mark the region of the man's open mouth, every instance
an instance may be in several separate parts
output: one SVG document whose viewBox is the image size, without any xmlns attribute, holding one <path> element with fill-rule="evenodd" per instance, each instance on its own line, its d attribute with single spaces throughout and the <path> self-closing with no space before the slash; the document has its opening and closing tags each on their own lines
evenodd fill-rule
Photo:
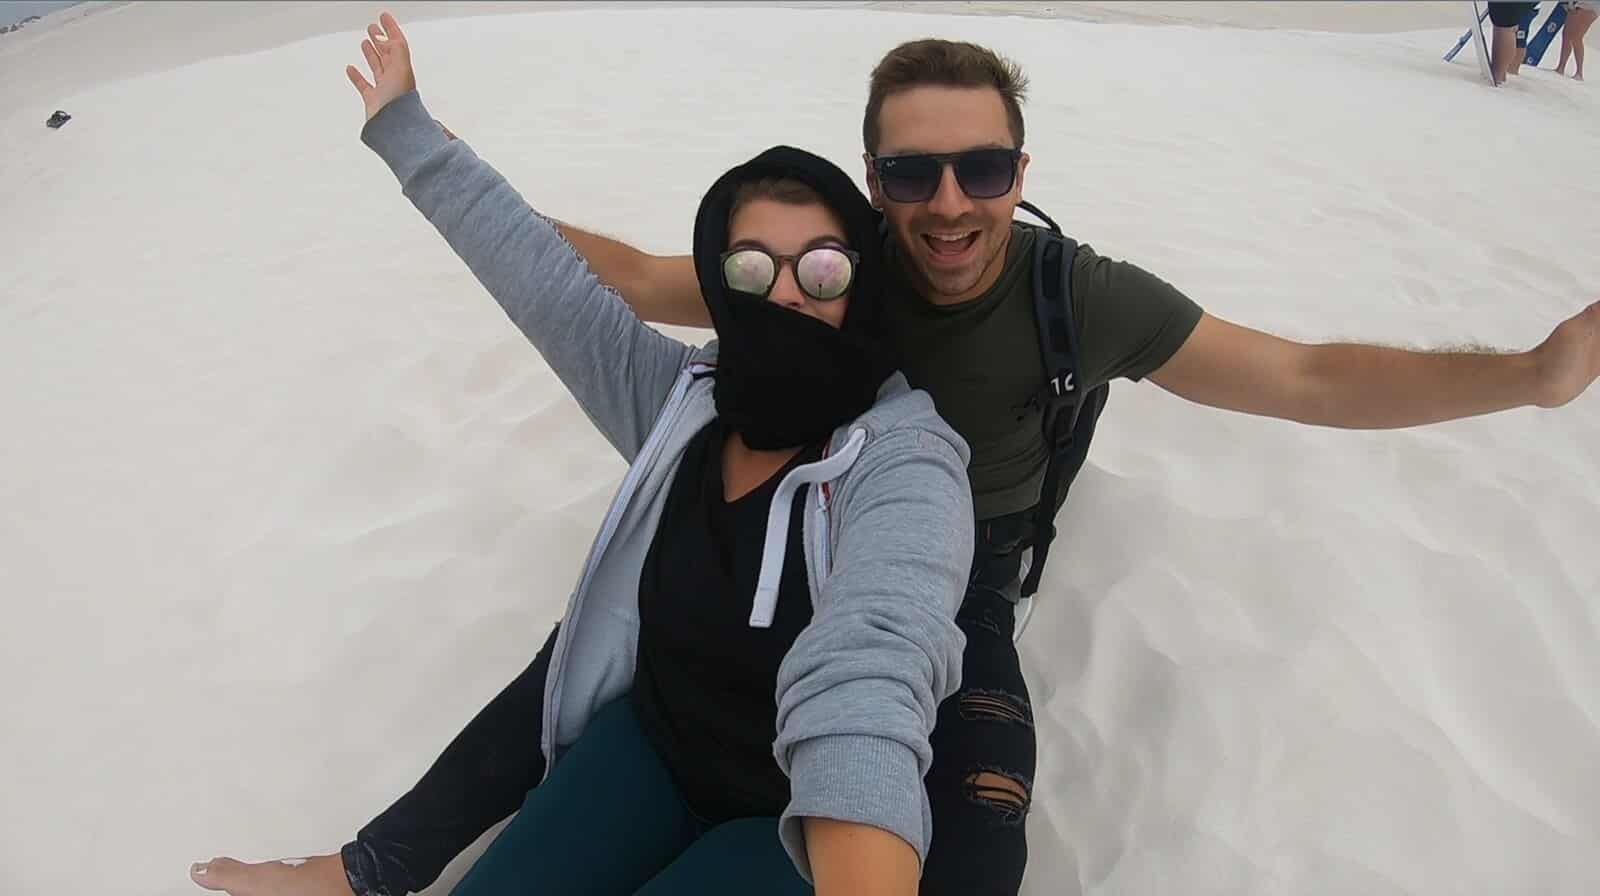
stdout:
<svg viewBox="0 0 1600 896">
<path fill-rule="evenodd" d="M 923 233 L 922 238 L 934 258 L 941 261 L 961 261 L 976 244 L 981 231 L 974 230 L 960 233 Z"/>
</svg>

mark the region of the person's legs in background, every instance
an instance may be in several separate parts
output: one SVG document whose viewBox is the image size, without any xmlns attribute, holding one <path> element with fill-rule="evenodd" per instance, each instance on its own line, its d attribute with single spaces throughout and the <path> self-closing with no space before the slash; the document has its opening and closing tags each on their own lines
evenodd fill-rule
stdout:
<svg viewBox="0 0 1600 896">
<path fill-rule="evenodd" d="M 1518 46 L 1517 31 L 1521 19 L 1531 4 L 1524 3 L 1490 2 L 1487 9 L 1493 26 L 1490 66 L 1493 80 L 1496 86 L 1504 83 L 1514 61 Z"/>
<path fill-rule="evenodd" d="M 1574 79 L 1583 81 L 1584 45 L 1584 37 L 1600 14 L 1593 3 L 1585 3 L 1570 9 L 1563 31 L 1563 57 L 1560 71 L 1564 68 L 1565 56 L 1569 46 L 1575 62 Z"/>
<path fill-rule="evenodd" d="M 1491 73 L 1495 84 L 1499 85 L 1505 83 L 1511 62 L 1511 57 L 1515 50 L 1515 27 L 1504 28 L 1497 26 L 1493 28 L 1493 40 L 1491 50 Z"/>
<path fill-rule="evenodd" d="M 1575 11 L 1569 7 L 1569 16 L 1563 26 L 1561 34 L 1561 45 L 1558 64 L 1555 70 L 1559 74 L 1565 75 L 1566 66 L 1572 52 L 1571 40 L 1572 28 L 1571 14 Z"/>
<path fill-rule="evenodd" d="M 1513 53 L 1509 74 L 1514 75 L 1520 75 L 1520 68 L 1526 58 L 1527 41 L 1532 30 L 1538 11 L 1538 4 L 1524 4 L 1527 8 L 1523 11 L 1516 28 L 1516 48 Z"/>
</svg>

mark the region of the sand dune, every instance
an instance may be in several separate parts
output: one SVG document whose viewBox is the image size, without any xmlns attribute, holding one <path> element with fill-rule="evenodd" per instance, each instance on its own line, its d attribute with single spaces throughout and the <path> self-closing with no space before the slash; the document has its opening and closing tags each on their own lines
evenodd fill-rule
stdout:
<svg viewBox="0 0 1600 896">
<path fill-rule="evenodd" d="M 0 886 L 5 893 L 192 894 L 186 863 L 223 852 L 255 858 L 329 851 L 411 784 L 454 732 L 524 664 L 555 619 L 622 467 L 539 360 L 357 139 L 361 107 L 342 76 L 369 8 L 250 10 L 165 57 L 136 53 L 190 15 L 159 3 L 96 11 L 0 51 L 0 244 L 10 262 L 0 274 L 0 549 L 4 626 Z M 1027 894 L 1586 894 L 1600 890 L 1600 776 L 1588 770 L 1600 741 L 1600 554 L 1600 395 L 1555 412 L 1528 410 L 1394 434 L 1335 432 L 1199 409 L 1148 385 L 1120 384 L 1076 493 L 1023 650 L 1041 741 Z M 425 18 L 409 27 L 429 107 L 544 210 L 665 252 L 686 250 L 699 193 L 727 166 L 774 142 L 798 142 L 855 168 L 866 71 L 896 40 L 933 33 L 984 42 L 1016 57 L 1033 74 L 1028 195 L 1101 252 L 1133 259 L 1182 287 L 1215 314 L 1295 338 L 1528 347 L 1600 293 L 1599 92 L 1540 71 L 1490 91 L 1468 60 L 1438 61 L 1459 28 L 1370 35 L 853 11 L 638 9 Z M 75 115 L 59 132 L 40 125 L 57 106 Z M 189 7 L 197 23 L 224 21 L 217 8 Z M 313 31 L 272 30 L 323 16 Z"/>
</svg>

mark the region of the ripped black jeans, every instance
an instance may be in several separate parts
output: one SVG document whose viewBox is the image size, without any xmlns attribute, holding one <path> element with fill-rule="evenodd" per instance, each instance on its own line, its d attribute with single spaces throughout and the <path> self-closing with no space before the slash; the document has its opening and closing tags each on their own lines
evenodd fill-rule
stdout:
<svg viewBox="0 0 1600 896">
<path fill-rule="evenodd" d="M 1013 641 L 1021 555 L 1017 546 L 1027 531 L 1027 513 L 979 522 L 978 547 L 958 623 L 967 637 L 961 690 L 941 704 L 931 742 L 934 758 L 926 780 L 935 829 L 920 888 L 921 896 L 1012 896 L 1019 890 L 1027 857 L 1025 826 L 1035 768 L 1036 742 L 1031 707 Z M 341 851 L 346 877 L 357 896 L 403 896 L 431 885 L 452 860 L 494 824 L 514 813 L 542 778 L 546 766 L 540 749 L 544 687 L 556 634 L 552 633 L 529 666 L 467 724 L 413 788 L 360 831 Z"/>
<path fill-rule="evenodd" d="M 930 741 L 934 759 L 925 780 L 933 815 L 933 837 L 920 884 L 920 896 L 1014 896 L 1020 888 L 1027 859 L 1025 820 L 1030 807 L 1037 748 L 1032 709 L 1013 638 L 1020 585 L 1021 542 L 1030 528 L 1031 512 L 979 522 L 977 551 L 957 623 L 967 637 L 960 690 L 942 703 Z"/>
</svg>

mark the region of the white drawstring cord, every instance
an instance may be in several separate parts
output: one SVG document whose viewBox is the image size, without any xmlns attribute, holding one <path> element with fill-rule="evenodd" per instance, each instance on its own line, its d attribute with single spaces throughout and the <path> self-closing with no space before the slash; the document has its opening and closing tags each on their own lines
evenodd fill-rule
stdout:
<svg viewBox="0 0 1600 896">
<path fill-rule="evenodd" d="M 757 628 L 769 628 L 773 623 L 788 539 L 788 520 L 794 494 L 801 484 L 825 482 L 841 476 L 855 461 L 865 440 L 865 429 L 851 430 L 846 444 L 838 453 L 822 460 L 795 468 L 780 483 L 773 496 L 767 520 L 759 579 L 754 597 L 749 626 Z"/>
<path fill-rule="evenodd" d="M 1019 643 L 1035 609 L 1035 599 L 1032 595 L 1020 599 L 1018 604 L 1024 604 L 1017 622 L 1013 637 L 1013 644 Z M 1019 574 L 1019 581 L 1026 580 L 1032 560 L 1032 550 L 1029 549 L 1027 560 L 1021 567 Z"/>
</svg>

